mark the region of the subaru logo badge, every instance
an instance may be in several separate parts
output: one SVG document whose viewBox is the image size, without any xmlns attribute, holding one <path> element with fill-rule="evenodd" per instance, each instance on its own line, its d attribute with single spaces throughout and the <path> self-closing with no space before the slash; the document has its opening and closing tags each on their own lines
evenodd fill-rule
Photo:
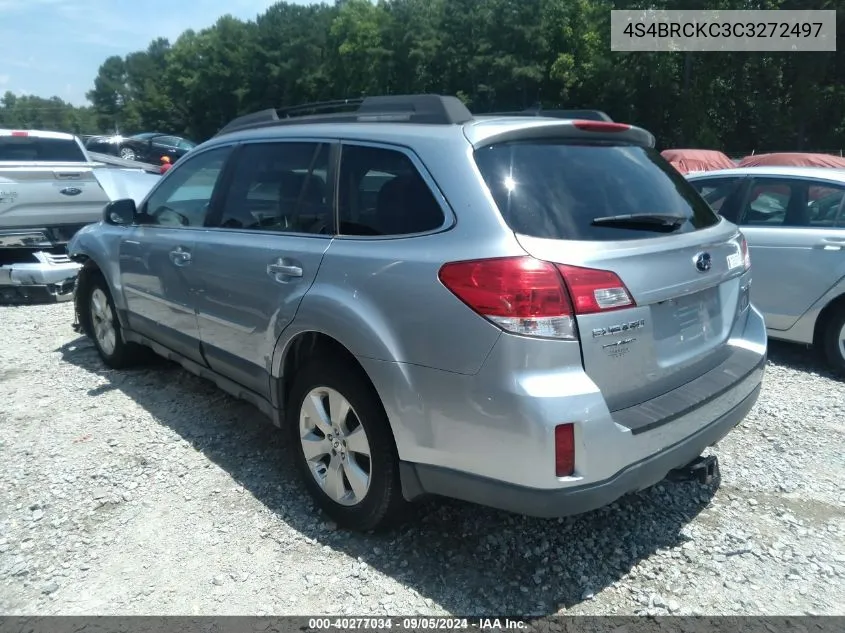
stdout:
<svg viewBox="0 0 845 633">
<path fill-rule="evenodd" d="M 78 195 L 82 193 L 82 189 L 75 187 L 68 187 L 60 190 L 60 193 L 69 196 L 74 196 Z"/>
<path fill-rule="evenodd" d="M 712 259 L 710 254 L 706 252 L 698 253 L 694 258 L 694 263 L 697 270 L 702 273 L 706 272 L 710 270 L 712 266 Z"/>
</svg>

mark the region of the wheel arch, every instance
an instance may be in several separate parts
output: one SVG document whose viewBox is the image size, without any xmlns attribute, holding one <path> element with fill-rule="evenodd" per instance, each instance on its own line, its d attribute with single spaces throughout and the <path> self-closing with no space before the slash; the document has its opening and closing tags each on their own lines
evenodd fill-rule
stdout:
<svg viewBox="0 0 845 633">
<path fill-rule="evenodd" d="M 840 311 L 845 311 L 845 291 L 830 300 L 820 312 L 816 320 L 813 336 L 813 344 L 815 348 L 821 346 L 825 331 L 832 318 Z"/>
</svg>

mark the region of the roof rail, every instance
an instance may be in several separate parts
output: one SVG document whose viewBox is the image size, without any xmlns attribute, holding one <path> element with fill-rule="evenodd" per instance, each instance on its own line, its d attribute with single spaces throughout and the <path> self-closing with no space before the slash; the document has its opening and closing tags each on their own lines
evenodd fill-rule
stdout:
<svg viewBox="0 0 845 633">
<path fill-rule="evenodd" d="M 528 116 L 547 117 L 563 119 L 569 119 L 592 120 L 609 122 L 613 122 L 610 116 L 604 112 L 599 110 L 579 109 L 568 110 L 560 109 L 545 110 L 540 107 L 536 107 L 518 111 L 485 113 L 481 116 Z"/>
<path fill-rule="evenodd" d="M 472 114 L 460 100 L 453 96 L 444 96 L 431 94 L 376 96 L 360 98 L 311 103 L 280 109 L 268 109 L 236 118 L 221 129 L 216 136 L 240 130 L 301 123 L 383 122 L 399 122 L 446 125 L 459 124 L 469 121 L 473 118 Z M 339 110 L 348 109 L 357 106 L 353 111 L 324 113 L 329 110 Z"/>
</svg>

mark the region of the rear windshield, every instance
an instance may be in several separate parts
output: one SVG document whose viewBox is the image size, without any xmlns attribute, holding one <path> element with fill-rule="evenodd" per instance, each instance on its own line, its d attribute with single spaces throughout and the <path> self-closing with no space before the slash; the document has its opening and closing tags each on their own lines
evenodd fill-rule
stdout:
<svg viewBox="0 0 845 633">
<path fill-rule="evenodd" d="M 506 222 L 515 233 L 542 238 L 599 241 L 644 238 L 667 234 L 665 229 L 645 227 L 641 230 L 625 226 L 593 226 L 594 219 L 631 214 L 666 214 L 682 216 L 686 219 L 673 233 L 686 233 L 717 224 L 720 219 L 688 182 L 655 149 L 623 145 L 531 141 L 498 144 L 478 149 L 475 153 L 475 160 Z"/>
<path fill-rule="evenodd" d="M 57 162 L 86 162 L 86 157 L 75 140 L 50 138 L 14 136 L 0 136 L 0 162 L 27 162 L 34 161 Z"/>
</svg>

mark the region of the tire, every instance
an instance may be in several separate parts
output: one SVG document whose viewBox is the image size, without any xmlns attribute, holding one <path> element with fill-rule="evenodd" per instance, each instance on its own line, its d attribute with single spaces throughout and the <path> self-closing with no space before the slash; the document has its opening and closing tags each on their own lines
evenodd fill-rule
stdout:
<svg viewBox="0 0 845 633">
<path fill-rule="evenodd" d="M 120 369 L 136 365 L 146 357 L 146 350 L 137 344 L 125 342 L 122 337 L 121 327 L 111 293 L 105 280 L 100 271 L 89 273 L 83 288 L 79 304 L 80 320 L 87 335 L 91 338 L 98 353 L 105 364 L 113 369 Z"/>
<path fill-rule="evenodd" d="M 136 160 L 136 154 L 132 148 L 126 147 L 122 147 L 119 152 L 120 158 L 132 161 Z"/>
<path fill-rule="evenodd" d="M 834 373 L 845 379 L 845 306 L 840 306 L 831 317 L 828 321 L 825 328 L 822 343 L 823 351 L 828 364 Z"/>
<path fill-rule="evenodd" d="M 299 473 L 307 489 L 323 511 L 341 527 L 359 531 L 377 530 L 394 525 L 402 516 L 407 505 L 401 491 L 398 454 L 386 414 L 375 390 L 361 369 L 352 362 L 340 360 L 335 356 L 314 358 L 295 376 L 287 406 L 286 424 Z M 320 406 L 333 417 L 334 428 L 321 422 L 322 431 L 314 421 Z M 350 408 L 343 424 L 337 413 L 342 398 Z M 360 473 L 368 476 L 366 490 Z M 309 448 L 310 459 L 306 458 L 306 444 Z M 365 458 L 364 449 L 369 450 L 369 459 Z"/>
</svg>

